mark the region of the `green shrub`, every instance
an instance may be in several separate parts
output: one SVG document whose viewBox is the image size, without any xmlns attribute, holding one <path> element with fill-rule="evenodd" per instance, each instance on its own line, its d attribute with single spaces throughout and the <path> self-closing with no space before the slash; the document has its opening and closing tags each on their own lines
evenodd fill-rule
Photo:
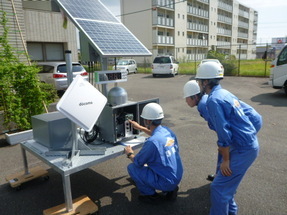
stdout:
<svg viewBox="0 0 287 215">
<path fill-rule="evenodd" d="M 224 68 L 224 75 L 236 75 L 237 69 L 235 62 L 236 59 L 235 56 L 228 56 L 222 53 L 220 53 L 214 50 L 209 50 L 207 56 L 207 58 L 212 59 L 218 59 L 222 64 Z"/>
<path fill-rule="evenodd" d="M 8 32 L 9 28 L 5 25 L 7 24 L 6 13 L 3 11 L 1 23 L 4 30 L 2 35 L 0 35 L 0 103 L 4 112 L 4 125 L 10 130 L 11 123 L 15 124 L 19 130 L 31 129 L 31 116 L 43 113 L 45 112 L 45 106 L 55 98 L 53 93 L 51 90 L 47 91 L 43 90 L 50 88 L 39 81 L 38 76 L 39 69 L 34 65 L 27 65 L 21 62 L 16 56 L 13 51 L 13 48 L 9 45 L 8 38 Z"/>
<path fill-rule="evenodd" d="M 232 61 L 225 61 L 221 62 L 224 68 L 224 75 L 231 76 L 233 76 L 237 74 L 237 68 L 234 62 Z"/>
</svg>

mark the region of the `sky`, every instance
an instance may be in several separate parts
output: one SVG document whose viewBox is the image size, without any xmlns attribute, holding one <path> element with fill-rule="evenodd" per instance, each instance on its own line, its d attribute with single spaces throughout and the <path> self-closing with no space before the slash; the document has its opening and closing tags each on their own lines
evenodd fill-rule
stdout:
<svg viewBox="0 0 287 215">
<path fill-rule="evenodd" d="M 287 0 L 238 0 L 239 2 L 248 7 L 252 8 L 258 12 L 258 20 L 257 39 L 257 43 L 271 43 L 271 38 L 283 37 L 287 37 Z M 101 0 L 101 2 L 105 4 L 116 16 L 120 14 L 119 6 L 120 4 L 120 0 Z"/>
</svg>

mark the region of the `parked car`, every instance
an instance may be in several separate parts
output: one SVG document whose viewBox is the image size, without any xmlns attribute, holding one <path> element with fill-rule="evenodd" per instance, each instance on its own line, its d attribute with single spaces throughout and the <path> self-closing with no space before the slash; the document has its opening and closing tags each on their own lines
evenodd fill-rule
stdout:
<svg viewBox="0 0 287 215">
<path fill-rule="evenodd" d="M 51 84 L 55 87 L 58 92 L 61 91 L 65 91 L 68 87 L 67 73 L 66 62 L 38 62 L 37 64 L 40 68 L 40 72 L 38 73 L 40 80 L 40 81 Z M 88 81 L 88 74 L 84 67 L 79 63 L 73 61 L 72 66 L 73 77 L 75 77 L 79 75 L 83 76 L 84 79 Z"/>
<path fill-rule="evenodd" d="M 116 66 L 113 66 L 113 70 L 123 70 L 127 72 L 127 74 L 132 73 L 137 73 L 137 64 L 135 60 L 133 59 L 120 59 L 117 64 Z"/>
<path fill-rule="evenodd" d="M 198 65 L 198 67 L 204 63 L 209 62 L 215 62 L 219 64 L 220 64 L 220 65 L 223 70 L 223 74 L 224 72 L 224 68 L 220 61 L 217 59 L 205 59 L 201 60 L 201 61 Z"/>
<path fill-rule="evenodd" d="M 280 52 L 276 58 L 272 61 L 271 66 L 270 77 L 268 83 L 271 86 L 275 89 L 284 89 L 286 96 L 287 94 L 287 44 L 285 44 L 285 45 Z"/>
<path fill-rule="evenodd" d="M 156 58 L 155 56 L 152 66 L 152 73 L 154 78 L 157 75 L 165 75 L 163 74 L 169 75 L 176 76 L 174 75 L 178 74 L 179 64 L 177 60 L 172 56 L 157 56 Z"/>
</svg>

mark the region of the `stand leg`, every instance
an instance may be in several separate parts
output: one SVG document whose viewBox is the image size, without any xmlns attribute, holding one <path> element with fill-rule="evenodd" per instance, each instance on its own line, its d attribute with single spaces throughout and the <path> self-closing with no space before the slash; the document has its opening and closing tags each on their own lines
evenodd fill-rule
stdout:
<svg viewBox="0 0 287 215">
<path fill-rule="evenodd" d="M 29 172 L 27 159 L 26 150 L 22 147 L 21 146 L 23 160 L 24 168 L 25 175 L 31 174 Z"/>
<path fill-rule="evenodd" d="M 42 177 L 46 177 L 48 180 L 48 171 L 40 167 L 36 167 L 32 168 L 29 170 L 28 165 L 26 151 L 23 147 L 21 147 L 22 153 L 23 158 L 24 170 L 19 173 L 13 174 L 6 177 L 6 180 L 11 184 L 9 185 L 13 188 L 20 189 L 21 184 L 32 180 L 36 178 Z"/>
<path fill-rule="evenodd" d="M 72 195 L 71 191 L 70 176 L 68 175 L 62 175 L 63 185 L 64 191 L 65 201 L 67 212 L 72 211 L 73 209 Z"/>
<path fill-rule="evenodd" d="M 73 201 L 72 198 L 70 181 L 70 177 L 69 175 L 65 175 L 63 174 L 62 176 L 64 192 L 65 199 L 65 203 L 43 211 L 43 215 L 70 215 L 81 214 L 85 215 L 94 213 L 98 211 L 98 206 L 90 199 L 86 196 L 82 196 L 78 198 Z"/>
</svg>

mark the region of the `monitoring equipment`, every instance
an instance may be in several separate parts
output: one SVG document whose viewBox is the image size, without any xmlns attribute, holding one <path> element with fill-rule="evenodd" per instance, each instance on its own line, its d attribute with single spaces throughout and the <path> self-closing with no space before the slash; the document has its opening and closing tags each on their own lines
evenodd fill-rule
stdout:
<svg viewBox="0 0 287 215">
<path fill-rule="evenodd" d="M 97 125 L 99 129 L 99 137 L 101 141 L 116 144 L 136 137 L 140 132 L 139 130 L 133 129 L 131 124 L 129 120 L 135 121 L 144 126 L 143 121 L 140 117 L 143 107 L 147 104 L 151 102 L 160 103 L 158 98 L 153 99 L 145 100 L 144 101 L 136 102 L 129 101 L 123 104 L 116 105 L 112 106 L 111 104 L 107 103 L 100 116 L 98 120 Z"/>
<path fill-rule="evenodd" d="M 50 113 L 38 115 L 32 117 L 33 134 L 35 140 L 52 151 L 61 150 L 71 150 L 73 146 L 73 137 L 72 133 L 79 133 L 85 143 L 90 143 L 95 141 L 105 143 L 117 144 L 135 138 L 141 132 L 133 128 L 129 120 L 136 121 L 143 126 L 143 121 L 140 117 L 143 107 L 147 104 L 151 102 L 159 103 L 159 99 L 157 98 L 137 102 L 128 100 L 127 92 L 122 87 L 114 87 L 110 89 L 106 97 L 88 82 L 84 80 L 81 76 L 77 76 L 71 84 L 57 105 L 58 111 Z M 84 128 L 76 131 L 73 128 L 76 123 L 78 128 Z"/>
<path fill-rule="evenodd" d="M 72 147 L 72 123 L 69 119 L 59 112 L 53 112 L 32 116 L 33 137 L 35 141 L 46 147 L 50 150 L 70 150 Z"/>
<path fill-rule="evenodd" d="M 98 84 L 114 83 L 127 81 L 127 71 L 121 70 L 122 71 L 116 70 L 112 70 L 110 71 L 96 71 L 95 74 L 95 82 Z"/>
<path fill-rule="evenodd" d="M 107 101 L 107 98 L 92 85 L 87 81 L 83 79 L 79 74 L 73 81 L 63 96 L 57 104 L 57 109 L 76 124 L 82 128 L 87 131 L 91 131 L 93 128 Z"/>
</svg>

